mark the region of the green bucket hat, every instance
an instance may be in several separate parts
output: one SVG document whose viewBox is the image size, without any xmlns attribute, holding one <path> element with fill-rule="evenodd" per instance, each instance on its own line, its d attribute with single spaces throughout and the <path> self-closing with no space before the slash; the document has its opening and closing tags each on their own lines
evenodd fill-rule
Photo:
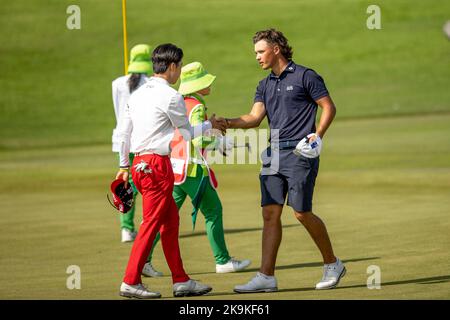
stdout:
<svg viewBox="0 0 450 320">
<path fill-rule="evenodd" d="M 151 53 L 151 46 L 144 44 L 138 44 L 131 49 L 130 54 L 130 60 L 128 68 L 128 73 L 141 73 L 150 74 L 152 70 L 152 66 L 150 57 Z"/>
<path fill-rule="evenodd" d="M 180 86 L 178 91 L 183 95 L 191 94 L 206 88 L 210 86 L 214 81 L 216 77 L 208 73 L 200 62 L 193 62 L 186 65 L 182 68 L 180 80 L 181 80 Z"/>
</svg>

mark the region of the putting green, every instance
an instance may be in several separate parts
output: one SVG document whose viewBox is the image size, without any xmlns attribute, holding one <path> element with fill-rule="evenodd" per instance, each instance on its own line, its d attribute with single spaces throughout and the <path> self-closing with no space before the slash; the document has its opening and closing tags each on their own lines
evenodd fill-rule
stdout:
<svg viewBox="0 0 450 320">
<path fill-rule="evenodd" d="M 283 216 L 284 232 L 277 263 L 277 275 L 280 291 L 276 293 L 239 295 L 232 293 L 233 285 L 247 282 L 259 266 L 262 219 L 259 206 L 258 165 L 215 165 L 220 182 L 219 192 L 223 201 L 226 238 L 230 253 L 239 258 L 249 258 L 254 262 L 249 270 L 241 273 L 219 275 L 214 273 L 214 261 L 204 232 L 203 217 L 199 215 L 196 232 L 192 233 L 189 215 L 191 208 L 188 204 L 181 210 L 180 242 L 185 268 L 192 277 L 210 284 L 215 288 L 211 294 L 200 299 L 448 299 L 450 290 L 448 238 L 450 201 L 448 195 L 450 188 L 450 145 L 448 141 L 450 115 L 336 122 L 326 137 L 314 201 L 315 212 L 326 222 L 336 253 L 346 264 L 348 271 L 337 290 L 319 292 L 312 289 L 321 276 L 320 254 L 306 232 L 293 217 L 291 209 L 286 208 Z M 0 165 L 2 214 L 0 218 L 0 247 L 1 251 L 0 282 L 14 285 L 0 288 L 0 297 L 7 299 L 118 299 L 117 293 L 131 246 L 120 242 L 118 214 L 106 201 L 107 186 L 114 175 L 115 159 L 107 144 L 98 146 L 2 152 Z M 171 298 L 171 278 L 159 245 L 154 253 L 154 266 L 165 273 L 166 277 L 155 279 L 145 278 L 144 283 L 163 294 L 163 298 Z M 66 268 L 77 264 L 81 269 L 81 290 L 68 290 Z M 370 264 L 381 268 L 381 289 L 368 289 L 366 285 Z M 140 222 L 141 212 L 139 200 L 136 223 Z"/>
</svg>

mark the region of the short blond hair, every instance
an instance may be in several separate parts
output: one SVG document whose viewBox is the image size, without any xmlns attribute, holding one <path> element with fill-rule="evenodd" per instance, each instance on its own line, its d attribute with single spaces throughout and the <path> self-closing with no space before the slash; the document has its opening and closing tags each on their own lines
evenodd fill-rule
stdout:
<svg viewBox="0 0 450 320">
<path fill-rule="evenodd" d="M 257 43 L 259 41 L 264 40 L 272 45 L 278 45 L 280 49 L 283 56 L 288 60 L 292 59 L 293 52 L 292 48 L 288 43 L 288 39 L 284 36 L 282 32 L 272 28 L 270 29 L 264 30 L 256 32 L 253 38 L 253 44 Z"/>
</svg>

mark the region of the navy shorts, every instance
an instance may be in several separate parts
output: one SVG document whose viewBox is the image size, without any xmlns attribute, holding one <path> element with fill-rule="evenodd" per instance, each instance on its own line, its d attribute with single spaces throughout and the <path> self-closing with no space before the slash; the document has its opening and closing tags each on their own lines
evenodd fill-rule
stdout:
<svg viewBox="0 0 450 320">
<path fill-rule="evenodd" d="M 318 172 L 320 159 L 316 158 L 311 159 L 293 154 L 292 149 L 280 150 L 278 153 L 279 160 L 277 166 L 277 170 L 269 174 L 260 173 L 261 202 L 261 206 L 275 204 L 284 205 L 286 199 L 286 195 L 288 196 L 287 205 L 292 207 L 296 212 L 305 212 L 312 211 L 312 200 L 315 183 Z M 263 166 L 267 166 L 268 164 L 263 161 Z"/>
</svg>

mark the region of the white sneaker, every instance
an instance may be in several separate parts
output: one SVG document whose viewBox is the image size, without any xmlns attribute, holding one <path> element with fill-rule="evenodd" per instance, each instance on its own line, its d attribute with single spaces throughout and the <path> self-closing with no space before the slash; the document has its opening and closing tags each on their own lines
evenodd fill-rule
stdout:
<svg viewBox="0 0 450 320">
<path fill-rule="evenodd" d="M 212 289 L 209 285 L 205 285 L 197 281 L 191 279 L 187 281 L 175 283 L 173 286 L 173 293 L 174 297 L 196 296 L 203 295 L 211 291 Z"/>
<path fill-rule="evenodd" d="M 231 258 L 228 262 L 222 265 L 218 264 L 216 264 L 216 273 L 226 273 L 235 272 L 243 270 L 248 267 L 251 263 L 251 261 L 246 259 L 241 261 Z"/>
<path fill-rule="evenodd" d="M 273 276 L 268 276 L 261 273 L 257 272 L 256 276 L 250 280 L 247 284 L 243 285 L 238 285 L 234 287 L 234 292 L 239 293 L 250 293 L 267 292 L 271 292 L 278 291 L 276 278 Z"/>
<path fill-rule="evenodd" d="M 163 275 L 163 273 L 158 271 L 154 269 L 151 263 L 147 262 L 144 266 L 142 271 L 142 275 L 148 277 L 162 277 Z"/>
<path fill-rule="evenodd" d="M 145 299 L 160 298 L 161 294 L 158 292 L 154 292 L 150 291 L 142 284 L 133 285 L 129 285 L 124 282 L 122 282 L 119 294 L 124 297 L 133 298 Z"/>
<path fill-rule="evenodd" d="M 338 284 L 340 280 L 346 273 L 346 269 L 342 262 L 338 258 L 335 263 L 331 264 L 325 264 L 323 268 L 323 276 L 320 282 L 316 284 L 316 290 L 330 289 L 335 288 Z"/>
<path fill-rule="evenodd" d="M 128 242 L 133 242 L 137 234 L 137 232 L 135 231 L 131 231 L 125 228 L 123 228 L 121 234 L 121 238 L 122 238 L 121 242 L 123 243 Z"/>
</svg>

